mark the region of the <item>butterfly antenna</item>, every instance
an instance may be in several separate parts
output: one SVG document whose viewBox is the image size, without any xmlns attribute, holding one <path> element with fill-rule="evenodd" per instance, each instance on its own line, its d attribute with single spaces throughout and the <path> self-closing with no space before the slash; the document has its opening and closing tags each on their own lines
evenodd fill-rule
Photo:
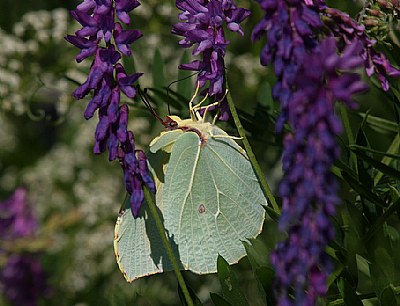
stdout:
<svg viewBox="0 0 400 306">
<path fill-rule="evenodd" d="M 196 72 L 185 77 L 171 82 L 167 87 L 167 97 L 171 99 L 170 94 L 171 89 L 170 88 L 172 85 L 181 81 L 183 81 L 192 77 L 199 74 L 199 73 L 203 71 L 201 70 L 197 72 Z M 171 115 L 170 109 L 170 105 L 168 101 L 167 103 L 169 115 Z"/>
<path fill-rule="evenodd" d="M 160 123 L 164 125 L 164 121 L 156 112 L 153 107 L 152 107 L 147 94 L 147 88 L 143 89 L 145 90 L 143 92 L 138 84 L 137 86 L 137 91 L 139 95 L 140 98 L 146 107 L 150 112 Z"/>
</svg>

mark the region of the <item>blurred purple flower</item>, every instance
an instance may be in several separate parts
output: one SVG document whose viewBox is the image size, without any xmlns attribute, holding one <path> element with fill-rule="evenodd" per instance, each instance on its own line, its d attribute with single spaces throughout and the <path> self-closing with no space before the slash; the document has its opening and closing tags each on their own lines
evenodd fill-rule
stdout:
<svg viewBox="0 0 400 306">
<path fill-rule="evenodd" d="M 154 193 L 155 187 L 147 167 L 141 172 L 135 153 L 142 155 L 142 151 L 134 149 L 134 138 L 132 132 L 127 131 L 128 119 L 128 108 L 126 104 L 119 106 L 121 90 L 128 98 L 133 98 L 137 94 L 132 84 L 138 80 L 142 73 L 135 73 L 131 75 L 127 75 L 123 66 L 119 61 L 123 55 L 128 56 L 132 54 L 130 45 L 143 35 L 139 30 L 124 30 L 121 23 L 117 22 L 115 16 L 124 24 L 130 24 L 129 12 L 141 4 L 136 0 L 84 0 L 71 14 L 83 27 L 72 35 L 67 35 L 64 39 L 82 50 L 75 59 L 80 62 L 91 55 L 95 55 L 87 80 L 72 93 L 76 99 L 82 99 L 93 90 L 93 95 L 84 113 L 85 119 L 90 119 L 97 109 L 99 121 L 96 128 L 95 135 L 94 153 L 99 154 L 109 149 L 109 161 L 119 159 L 124 171 L 126 190 L 131 196 L 132 214 L 137 218 L 143 199 L 142 183 L 146 184 Z M 105 42 L 105 48 L 99 45 L 103 38 Z M 113 36 L 115 45 L 110 41 Z"/>
<path fill-rule="evenodd" d="M 282 213 L 279 222 L 280 229 L 288 231 L 288 239 L 278 244 L 271 257 L 276 273 L 276 288 L 279 305 L 315 305 L 317 297 L 326 295 L 326 277 L 332 270 L 332 265 L 324 249 L 335 234 L 330 219 L 334 214 L 339 200 L 337 196 L 338 185 L 329 169 L 340 154 L 334 137 L 342 131 L 341 121 L 334 114 L 334 103 L 340 100 L 350 107 L 356 106 L 352 99 L 353 95 L 366 90 L 366 85 L 361 82 L 358 74 L 347 72 L 362 65 L 364 59 L 360 56 L 364 46 L 361 42 L 353 41 L 339 49 L 341 56 L 337 54 L 337 42 L 333 37 L 320 42 L 314 34 L 323 26 L 319 14 L 311 4 L 323 6 L 323 1 L 283 0 L 259 0 L 260 5 L 265 11 L 265 18 L 253 29 L 253 41 L 266 35 L 267 42 L 260 54 L 261 65 L 273 64 L 277 78 L 272 94 L 281 104 L 281 114 L 276 126 L 278 132 L 282 131 L 284 123 L 288 122 L 292 130 L 284 139 L 283 168 L 285 174 L 279 190 L 283 202 Z M 290 288 L 294 288 L 294 301 L 289 296 Z"/>
<path fill-rule="evenodd" d="M 250 11 L 243 8 L 238 8 L 233 0 L 176 0 L 176 7 L 183 11 L 179 16 L 180 22 L 174 25 L 171 33 L 185 37 L 179 43 L 183 48 L 188 48 L 196 44 L 192 54 L 196 56 L 202 54 L 202 60 L 195 60 L 190 63 L 180 65 L 179 69 L 199 71 L 197 79 L 201 88 L 209 81 L 209 86 L 207 90 L 209 96 L 214 97 L 216 101 L 220 101 L 225 96 L 225 81 L 224 77 L 225 71 L 224 57 L 226 48 L 229 43 L 225 38 L 223 26 L 225 23 L 228 29 L 242 35 L 244 34 L 240 24 L 244 19 L 250 15 Z M 229 114 L 225 99 L 222 103 L 220 120 L 228 120 Z"/>
<path fill-rule="evenodd" d="M 335 137 L 342 132 L 341 120 L 334 113 L 335 101 L 341 101 L 350 107 L 357 107 L 351 97 L 368 89 L 358 74 L 346 72 L 362 65 L 363 60 L 359 56 L 361 44 L 353 43 L 345 48 L 340 57 L 337 53 L 335 38 L 328 38 L 304 57 L 304 63 L 299 68 L 294 84 L 298 90 L 293 93 L 290 103 L 290 111 L 288 121 L 293 131 L 284 137 L 283 168 L 285 175 L 280 187 L 280 193 L 283 199 L 282 212 L 279 223 L 280 229 L 288 231 L 288 239 L 278 245 L 271 258 L 276 270 L 281 305 L 285 305 L 284 301 L 290 305 L 315 305 L 317 297 L 326 295 L 327 275 L 332 272 L 332 265 L 325 251 L 326 246 L 334 237 L 334 228 L 329 219 L 335 214 L 336 208 L 340 201 L 337 195 L 338 185 L 330 169 L 340 153 Z M 291 285 L 295 290 L 295 300 L 288 303 L 288 290 Z"/>
<path fill-rule="evenodd" d="M 0 291 L 12 305 L 29 306 L 34 306 L 38 305 L 39 300 L 49 294 L 49 288 L 46 283 L 46 278 L 37 254 L 30 254 L 26 253 L 20 254 L 9 254 L 7 250 L 2 249 L 0 244 L 0 254 L 7 258 L 0 272 Z M 0 203 L 0 235 L 3 242 L 10 242 L 20 238 L 34 237 L 38 228 L 38 224 L 27 199 L 27 191 L 23 188 L 18 188 L 8 199 Z"/>
<path fill-rule="evenodd" d="M 39 301 L 49 293 L 49 289 L 46 283 L 46 278 L 39 259 L 35 255 L 27 254 L 21 255 L 11 255 L 0 272 L 0 292 L 4 292 L 7 299 L 12 305 L 25 306 L 34 306 L 39 305 Z"/>
<path fill-rule="evenodd" d="M 0 203 L 0 235 L 2 239 L 9 240 L 16 238 L 34 235 L 38 227 L 37 221 L 29 204 L 27 200 L 27 191 L 23 188 L 18 188 L 8 199 Z"/>
</svg>

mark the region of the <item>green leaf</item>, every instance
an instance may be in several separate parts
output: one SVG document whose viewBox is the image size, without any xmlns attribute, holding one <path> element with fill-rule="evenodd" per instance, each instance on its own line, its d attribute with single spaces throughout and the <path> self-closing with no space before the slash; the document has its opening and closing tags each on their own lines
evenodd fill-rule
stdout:
<svg viewBox="0 0 400 306">
<path fill-rule="evenodd" d="M 217 264 L 218 270 L 218 275 L 220 282 L 224 298 L 233 306 L 244 306 L 248 305 L 246 298 L 241 290 L 238 282 L 228 263 L 226 261 L 222 256 L 218 256 Z"/>
<path fill-rule="evenodd" d="M 378 205 L 382 207 L 387 207 L 386 203 L 378 196 L 370 190 L 360 182 L 358 181 L 345 171 L 341 171 L 341 174 L 345 181 L 360 195 L 365 197 L 373 203 Z"/>
<path fill-rule="evenodd" d="M 399 131 L 399 127 L 397 123 L 380 117 L 373 116 L 369 114 L 359 112 L 355 112 L 355 113 L 363 118 L 366 118 L 366 123 L 373 129 L 380 133 L 388 133 L 388 132 L 392 133 L 396 133 Z"/>
<path fill-rule="evenodd" d="M 370 266 L 371 278 L 373 284 L 377 295 L 379 297 L 386 287 L 395 281 L 395 275 L 393 258 L 384 247 L 375 244 L 371 245 L 371 249 L 374 248 L 373 253 L 373 261 Z M 379 243 L 383 237 L 378 237 L 377 243 Z"/>
<path fill-rule="evenodd" d="M 160 52 L 158 48 L 157 47 L 154 53 L 152 67 L 153 87 L 158 88 L 162 88 L 166 86 L 165 81 L 164 68 L 164 64 L 161 53 Z"/>
<path fill-rule="evenodd" d="M 367 147 L 355 145 L 351 145 L 350 144 L 349 149 L 356 152 L 362 151 L 360 152 L 367 152 L 382 156 L 386 156 L 395 159 L 399 159 L 400 161 L 400 154 L 393 154 L 386 152 L 381 151 L 372 149 Z"/>
<path fill-rule="evenodd" d="M 383 173 L 396 179 L 400 179 L 400 172 L 391 167 L 388 166 L 370 157 L 363 152 L 358 150 L 354 152 L 356 152 L 357 157 L 363 160 L 369 164 Z"/>
<path fill-rule="evenodd" d="M 193 91 L 193 81 L 190 77 L 193 73 L 187 70 L 179 69 L 178 68 L 178 73 L 177 92 L 181 95 L 187 99 L 190 99 L 192 95 Z M 186 64 L 190 61 L 190 57 L 187 51 L 185 50 L 181 58 L 180 63 L 181 64 Z"/>
<path fill-rule="evenodd" d="M 272 114 L 274 110 L 274 103 L 272 95 L 272 91 L 271 86 L 268 81 L 264 81 L 261 85 L 258 91 L 257 98 L 258 102 L 263 106 L 267 108 L 268 113 Z"/>
<path fill-rule="evenodd" d="M 363 306 L 363 304 L 353 288 L 352 288 L 348 282 L 345 278 L 339 278 L 337 282 L 337 285 L 346 306 Z"/>
<path fill-rule="evenodd" d="M 392 286 L 387 286 L 382 292 L 379 297 L 379 301 L 381 306 L 396 305 L 398 305 L 397 302 L 395 294 L 393 289 Z"/>
<path fill-rule="evenodd" d="M 215 293 L 210 293 L 210 296 L 215 306 L 231 306 L 231 304 L 222 297 L 219 295 Z"/>
<path fill-rule="evenodd" d="M 136 69 L 134 60 L 133 56 L 124 56 L 122 60 L 123 60 L 124 66 L 125 69 L 127 74 L 132 74 L 137 72 Z"/>
<path fill-rule="evenodd" d="M 369 292 L 373 290 L 372 281 L 371 283 L 369 266 L 370 262 L 359 254 L 356 255 L 356 260 L 358 272 L 358 280 L 357 291 L 362 292 Z"/>
<path fill-rule="evenodd" d="M 276 305 L 276 302 L 274 298 L 273 285 L 275 277 L 275 273 L 274 269 L 266 267 L 260 267 L 255 270 L 255 274 L 258 280 L 262 286 L 266 296 L 267 305 Z"/>
</svg>

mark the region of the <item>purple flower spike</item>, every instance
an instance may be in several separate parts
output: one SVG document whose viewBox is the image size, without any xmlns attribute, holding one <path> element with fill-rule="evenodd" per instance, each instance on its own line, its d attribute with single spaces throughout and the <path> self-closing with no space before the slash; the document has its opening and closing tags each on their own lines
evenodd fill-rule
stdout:
<svg viewBox="0 0 400 306">
<path fill-rule="evenodd" d="M 179 69 L 196 71 L 200 71 L 197 78 L 198 84 L 202 87 L 209 83 L 207 91 L 209 96 L 219 102 L 224 96 L 226 87 L 224 78 L 225 70 L 224 58 L 226 48 L 229 43 L 225 38 L 223 25 L 227 23 L 227 28 L 233 32 L 237 32 L 243 35 L 243 31 L 240 24 L 244 19 L 250 15 L 250 11 L 243 8 L 237 8 L 236 4 L 231 0 L 215 0 L 205 1 L 183 0 L 176 0 L 176 7 L 183 11 L 179 16 L 180 22 L 174 25 L 171 33 L 185 37 L 179 43 L 182 47 L 187 48 L 196 45 L 192 53 L 196 56 L 201 55 L 203 60 L 196 60 L 188 64 L 179 65 Z M 226 100 L 224 99 L 221 104 L 221 120 L 229 118 L 229 109 L 224 106 Z"/>
<path fill-rule="evenodd" d="M 256 40 L 265 35 L 268 41 L 260 53 L 260 61 L 262 65 L 273 64 L 277 80 L 273 90 L 273 96 L 281 103 L 281 115 L 276 124 L 277 131 L 281 133 L 284 123 L 291 125 L 291 132 L 285 135 L 282 163 L 285 174 L 279 189 L 282 200 L 282 212 L 279 222 L 280 230 L 288 232 L 288 238 L 277 245 L 270 257 L 276 272 L 275 289 L 279 306 L 303 305 L 307 306 L 316 305 L 317 298 L 327 293 L 327 276 L 333 269 L 325 250 L 335 233 L 330 219 L 334 214 L 339 201 L 337 194 L 338 185 L 330 169 L 334 162 L 339 156 L 339 150 L 334 137 L 342 131 L 341 122 L 334 112 L 335 101 L 340 101 L 351 107 L 357 107 L 352 96 L 366 90 L 366 85 L 362 83 L 359 75 L 347 71 L 361 66 L 364 61 L 363 54 L 365 44 L 350 39 L 340 49 L 335 38 L 324 39 L 321 43 L 314 34 L 323 26 L 317 8 L 322 10 L 326 8 L 323 1 L 285 0 L 259 0 L 260 5 L 265 11 L 265 17 L 253 30 L 252 39 Z M 362 31 L 360 27 L 351 30 Z"/>
<path fill-rule="evenodd" d="M 123 169 L 126 190 L 130 194 L 132 213 L 134 217 L 138 217 L 143 198 L 142 183 L 146 184 L 155 193 L 155 186 L 148 169 L 146 158 L 143 151 L 139 151 L 139 162 L 135 154 L 135 146 L 133 133 L 127 130 L 129 110 L 126 104 L 119 106 L 121 91 L 129 98 L 133 98 L 136 94 L 134 84 L 143 73 L 135 73 L 131 75 L 127 75 L 123 66 L 120 62 L 122 55 L 131 56 L 131 44 L 143 35 L 139 30 L 124 30 L 121 23 L 117 22 L 114 15 L 114 11 L 120 21 L 127 25 L 131 21 L 128 13 L 141 4 L 136 0 L 85 0 L 70 14 L 83 26 L 74 35 L 67 35 L 64 39 L 82 50 L 76 59 L 79 63 L 90 56 L 95 55 L 87 80 L 72 93 L 76 99 L 82 99 L 93 90 L 93 96 L 86 108 L 83 116 L 87 119 L 91 119 L 97 109 L 99 120 L 95 133 L 95 142 L 93 150 L 95 154 L 100 154 L 108 149 L 110 162 L 118 158 Z M 103 46 L 99 46 L 101 40 L 104 40 Z M 113 36 L 115 45 L 111 42 Z"/>
</svg>

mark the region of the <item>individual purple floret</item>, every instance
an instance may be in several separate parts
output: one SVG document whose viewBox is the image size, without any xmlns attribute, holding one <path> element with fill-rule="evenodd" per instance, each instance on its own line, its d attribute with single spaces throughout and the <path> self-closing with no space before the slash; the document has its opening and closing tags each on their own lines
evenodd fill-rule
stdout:
<svg viewBox="0 0 400 306">
<path fill-rule="evenodd" d="M 49 293 L 49 289 L 46 283 L 46 278 L 39 259 L 38 254 L 30 254 L 26 253 L 16 254 L 10 254 L 8 250 L 1 249 L 0 245 L 0 256 L 7 258 L 0 272 L 0 291 L 12 305 L 29 306 L 34 306 L 38 305 L 39 300 L 45 297 Z M 12 242 L 18 239 L 34 237 L 38 228 L 38 224 L 27 199 L 27 191 L 23 188 L 17 188 L 10 198 L 0 203 L 0 236 L 3 242 Z"/>
<path fill-rule="evenodd" d="M 201 89 L 209 82 L 207 91 L 209 96 L 214 97 L 215 101 L 220 101 L 225 96 L 225 68 L 224 59 L 226 48 L 229 43 L 225 38 L 223 26 L 225 24 L 230 31 L 237 32 L 242 35 L 244 34 L 240 24 L 246 17 L 250 15 L 250 11 L 243 8 L 238 8 L 233 0 L 176 0 L 176 7 L 183 11 L 179 16 L 180 22 L 173 26 L 172 33 L 184 37 L 179 43 L 182 47 L 187 48 L 196 45 L 192 53 L 194 56 L 201 55 L 201 60 L 195 60 L 190 63 L 180 65 L 179 69 L 198 71 L 198 75 L 197 80 Z M 228 109 L 224 100 L 221 109 L 220 120 L 227 120 L 229 116 Z"/>
<path fill-rule="evenodd" d="M 99 121 L 96 128 L 95 135 L 94 154 L 100 154 L 108 149 L 110 162 L 118 158 L 124 171 L 126 189 L 130 195 L 132 212 L 136 219 L 139 213 L 143 199 L 142 183 L 146 184 L 155 193 L 155 187 L 147 167 L 141 166 L 135 154 L 140 156 L 139 160 L 147 162 L 143 152 L 135 149 L 133 133 L 127 130 L 128 120 L 128 108 L 126 104 L 120 105 L 121 90 L 128 98 L 133 98 L 137 94 L 133 85 L 143 73 L 127 74 L 123 66 L 119 61 L 123 55 L 128 56 L 132 54 L 130 45 L 143 35 L 139 30 L 124 30 L 122 24 L 116 21 L 115 15 L 123 24 L 130 24 L 129 12 L 141 4 L 135 0 L 104 0 L 100 1 L 90 0 L 84 0 L 71 14 L 83 27 L 72 35 L 67 35 L 64 39 L 82 50 L 75 59 L 80 62 L 91 55 L 95 55 L 87 80 L 72 93 L 76 99 L 81 99 L 93 91 L 93 95 L 84 113 L 85 119 L 90 119 L 97 110 Z M 103 39 L 105 44 L 100 44 Z"/>
</svg>

